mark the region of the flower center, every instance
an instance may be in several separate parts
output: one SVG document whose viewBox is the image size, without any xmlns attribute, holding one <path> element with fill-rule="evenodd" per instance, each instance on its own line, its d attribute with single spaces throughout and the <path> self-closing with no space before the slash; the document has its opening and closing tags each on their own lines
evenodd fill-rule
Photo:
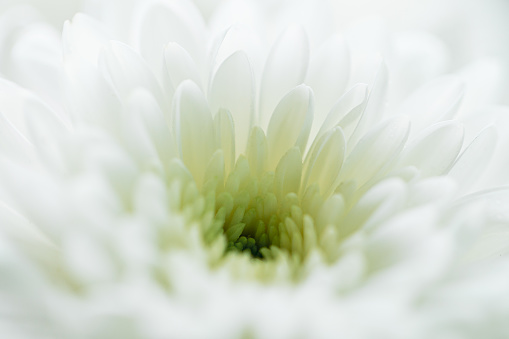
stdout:
<svg viewBox="0 0 509 339">
<path fill-rule="evenodd" d="M 296 192 L 289 192 L 283 195 L 278 190 L 280 178 L 272 171 L 267 171 L 258 176 L 253 174 L 246 157 L 240 156 L 234 168 L 227 178 L 221 193 L 217 195 L 215 220 L 222 223 L 223 231 L 227 239 L 227 251 L 249 252 L 254 258 L 268 259 L 274 256 L 275 252 L 283 250 L 293 257 L 301 259 L 316 245 L 316 235 L 313 218 L 303 210 L 301 199 Z"/>
<path fill-rule="evenodd" d="M 216 205 L 216 218 L 224 220 L 223 229 L 228 241 L 227 250 L 248 251 L 256 258 L 266 258 L 270 256 L 269 246 L 281 247 L 281 243 L 288 246 L 288 234 L 282 228 L 282 220 L 289 215 L 289 211 L 281 206 L 274 192 L 274 172 L 265 172 L 260 179 L 251 175 L 246 157 L 240 157 L 236 164 L 235 168 L 229 175 L 226 181 L 225 190 L 218 197 Z"/>
<path fill-rule="evenodd" d="M 240 252 L 254 258 L 280 262 L 289 259 L 297 265 L 308 258 L 310 253 L 318 251 L 325 260 L 332 260 L 338 256 L 338 245 L 342 236 L 338 231 L 345 208 L 342 194 L 331 192 L 330 185 L 322 182 L 332 182 L 336 175 L 325 172 L 321 175 L 316 174 L 310 165 L 306 166 L 302 158 L 300 149 L 294 146 L 283 152 L 279 158 L 269 162 L 271 154 L 268 148 L 263 131 L 255 126 L 249 138 L 245 154 L 239 155 L 234 164 L 223 147 L 217 150 L 208 163 L 202 184 L 197 185 L 190 172 L 175 170 L 175 175 L 183 177 L 178 181 L 182 183 L 185 176 L 190 178 L 189 184 L 176 187 L 175 192 L 181 191 L 182 200 L 178 205 L 183 212 L 200 226 L 204 241 L 209 244 L 215 253 L 221 248 L 228 258 L 235 260 L 236 256 L 229 255 Z M 312 147 L 310 159 L 321 165 L 320 157 L 315 154 Z M 317 149 L 325 149 L 318 144 Z M 320 181 L 321 177 L 330 180 Z"/>
</svg>

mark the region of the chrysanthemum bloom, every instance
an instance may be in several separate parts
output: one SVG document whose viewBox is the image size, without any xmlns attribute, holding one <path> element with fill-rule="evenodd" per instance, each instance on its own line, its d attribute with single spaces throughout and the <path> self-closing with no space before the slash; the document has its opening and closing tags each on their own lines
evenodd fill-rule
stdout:
<svg viewBox="0 0 509 339">
<path fill-rule="evenodd" d="M 507 179 L 505 163 L 498 156 L 506 144 L 504 108 L 458 114 L 463 96 L 463 83 L 452 76 L 441 77 L 421 86 L 396 109 L 385 110 L 389 73 L 381 58 L 375 64 L 352 58 L 345 41 L 337 36 L 323 41 L 323 46 L 311 49 L 305 29 L 292 26 L 283 31 L 268 50 L 247 31 L 236 26 L 220 32 L 208 31 L 197 10 L 187 2 L 164 3 L 154 2 L 140 4 L 123 32 L 110 32 L 108 27 L 80 13 L 63 27 L 63 60 L 41 48 L 33 55 L 22 49 L 39 40 L 36 30 L 18 39 L 16 64 L 33 66 L 22 78 L 36 95 L 6 80 L 1 80 L 1 185 L 0 290 L 2 314 L 0 332 L 7 338 L 458 338 L 504 337 L 509 303 L 504 300 L 509 280 L 507 258 L 507 192 L 499 186 Z M 465 195 L 487 187 L 492 190 Z M 43 79 L 54 85 L 46 89 Z M 369 83 L 356 83 L 363 76 Z"/>
</svg>

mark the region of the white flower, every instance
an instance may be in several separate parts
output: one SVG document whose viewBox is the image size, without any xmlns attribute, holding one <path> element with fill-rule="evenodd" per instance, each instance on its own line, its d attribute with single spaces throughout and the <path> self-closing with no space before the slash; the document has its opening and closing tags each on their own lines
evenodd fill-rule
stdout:
<svg viewBox="0 0 509 339">
<path fill-rule="evenodd" d="M 344 39 L 336 34 L 325 38 L 326 22 L 286 27 L 275 39 L 269 23 L 253 27 L 237 25 L 224 29 L 221 24 L 240 10 L 224 6 L 210 13 L 208 25 L 191 2 L 135 2 L 129 16 L 108 16 L 107 12 L 96 12 L 103 22 L 80 13 L 64 25 L 61 44 L 50 27 L 33 26 L 15 39 L 8 77 L 31 91 L 4 79 L 0 81 L 0 292 L 2 315 L 0 333 L 7 338 L 336 338 L 397 338 L 502 337 L 509 306 L 503 299 L 508 281 L 507 194 L 508 165 L 503 155 L 507 146 L 507 108 L 492 108 L 479 112 L 486 98 L 480 94 L 463 106 L 464 83 L 440 67 L 443 44 L 429 34 L 395 37 L 389 66 L 408 59 L 423 67 L 404 89 L 404 68 L 396 70 L 396 90 L 390 91 L 390 69 L 380 56 L 367 53 L 361 32 L 367 27 L 353 28 Z M 434 60 L 413 58 L 421 47 L 406 43 L 410 36 L 430 44 Z M 401 102 L 405 92 L 413 92 Z"/>
</svg>

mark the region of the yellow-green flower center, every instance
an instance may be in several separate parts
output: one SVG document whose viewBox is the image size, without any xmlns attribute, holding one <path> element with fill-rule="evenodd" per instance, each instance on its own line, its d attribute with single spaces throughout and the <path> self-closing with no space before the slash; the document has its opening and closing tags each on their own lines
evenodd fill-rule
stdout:
<svg viewBox="0 0 509 339">
<path fill-rule="evenodd" d="M 219 194 L 216 203 L 216 219 L 224 221 L 223 227 L 228 243 L 227 250 L 249 251 L 254 257 L 263 258 L 270 257 L 270 247 L 274 246 L 300 256 L 303 254 L 303 214 L 298 197 L 295 193 L 291 193 L 279 200 L 275 192 L 275 172 L 266 172 L 259 178 L 250 174 L 249 164 L 246 158 L 241 156 L 237 162 L 235 168 L 227 178 L 223 192 Z"/>
</svg>

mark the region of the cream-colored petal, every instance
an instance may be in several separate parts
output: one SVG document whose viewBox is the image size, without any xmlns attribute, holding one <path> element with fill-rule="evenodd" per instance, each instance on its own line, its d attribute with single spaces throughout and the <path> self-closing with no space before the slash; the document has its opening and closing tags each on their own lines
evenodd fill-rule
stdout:
<svg viewBox="0 0 509 339">
<path fill-rule="evenodd" d="M 165 79 L 167 75 L 169 82 L 168 86 L 172 89 L 171 93 L 185 80 L 191 80 L 202 88 L 202 81 L 196 64 L 188 52 L 188 51 L 178 44 L 174 42 L 170 42 L 165 46 L 164 50 L 163 71 L 167 74 L 163 75 L 163 79 Z"/>
<path fill-rule="evenodd" d="M 282 157 L 291 147 L 296 146 L 303 152 L 305 148 L 311 127 L 313 115 L 313 95 L 311 89 L 304 85 L 300 85 L 289 93 L 280 101 L 271 118 L 267 131 L 267 139 L 269 150 L 269 168 L 274 168 Z"/>
<path fill-rule="evenodd" d="M 376 227 L 380 225 L 389 218 L 397 214 L 396 212 L 402 208 L 405 204 L 408 190 L 406 183 L 399 179 L 389 179 L 379 183 L 364 194 L 361 198 L 348 213 L 340 223 L 340 235 L 344 237 L 361 228 L 363 228 L 368 231 L 373 231 Z"/>
<path fill-rule="evenodd" d="M 334 36 L 327 41 L 316 53 L 312 54 L 306 79 L 306 84 L 313 88 L 315 95 L 315 124 L 319 127 L 325 119 L 332 106 L 343 93 L 348 82 L 350 68 L 349 53 L 345 40 L 338 36 Z"/>
<path fill-rule="evenodd" d="M 111 81 L 119 95 L 121 100 L 129 96 L 131 92 L 140 87 L 148 89 L 154 96 L 157 100 L 159 105 L 165 110 L 169 105 L 169 98 L 165 98 L 161 88 L 154 75 L 151 71 L 147 64 L 136 51 L 129 46 L 120 42 L 112 41 L 108 47 L 104 51 L 100 59 L 100 65 L 106 74 L 109 74 Z"/>
<path fill-rule="evenodd" d="M 274 187 L 278 199 L 281 199 L 289 193 L 298 193 L 300 186 L 302 171 L 302 157 L 299 148 L 293 147 L 282 157 L 277 166 L 275 174 Z"/>
<path fill-rule="evenodd" d="M 342 167 L 345 155 L 346 143 L 343 133 L 340 127 L 336 127 L 321 137 L 306 158 L 303 182 L 303 188 L 318 182 L 321 194 L 327 196 L 333 189 L 333 185 Z"/>
<path fill-rule="evenodd" d="M 361 115 L 368 96 L 368 86 L 365 84 L 357 84 L 351 88 L 344 94 L 339 99 L 332 108 L 320 128 L 317 134 L 318 138 L 328 130 L 333 128 L 340 125 L 342 129 L 350 131 L 347 135 L 345 132 L 345 137 L 350 136 L 356 124 L 354 124 Z M 315 129 L 318 127 L 315 123 L 312 128 Z M 310 135 L 313 137 L 313 133 Z"/>
<path fill-rule="evenodd" d="M 117 95 L 111 85 L 103 76 L 99 70 L 82 59 L 73 55 L 69 55 L 64 60 L 65 71 L 67 76 L 65 86 L 66 91 L 69 98 L 71 110 L 77 123 L 88 123 L 101 126 L 114 134 L 118 132 L 118 121 L 121 117 L 121 104 Z"/>
<path fill-rule="evenodd" d="M 362 138 L 345 161 L 344 165 L 339 178 L 339 182 L 345 182 L 349 180 L 354 180 L 358 188 L 375 175 L 379 175 L 383 174 L 384 167 L 391 163 L 399 154 L 403 148 L 408 137 L 410 126 L 408 119 L 404 117 L 397 117 L 383 123 Z"/>
<path fill-rule="evenodd" d="M 411 96 L 406 99 L 398 110 L 399 114 L 406 114 L 410 117 L 412 124 L 412 134 L 418 133 L 429 125 L 439 121 L 452 119 L 455 115 L 463 98 L 464 88 L 463 83 L 455 77 L 449 76 L 443 76 L 424 85 L 415 91 Z"/>
<path fill-rule="evenodd" d="M 253 72 L 246 54 L 242 50 L 234 53 L 223 62 L 219 67 L 212 80 L 209 93 L 209 101 L 213 116 L 222 108 L 228 110 L 232 115 L 235 125 L 235 142 L 238 154 L 245 150 L 250 130 L 254 122 L 255 88 Z"/>
<path fill-rule="evenodd" d="M 433 125 L 426 129 L 414 140 L 408 145 L 402 153 L 399 163 L 402 166 L 414 166 L 418 169 L 423 177 L 441 175 L 447 173 L 458 156 L 463 144 L 464 130 L 462 125 L 453 121 L 447 121 Z"/>
<path fill-rule="evenodd" d="M 490 161 L 495 151 L 498 139 L 498 134 L 496 128 L 492 125 L 481 131 L 478 135 L 467 147 L 461 154 L 447 175 L 457 181 L 461 192 L 468 192 L 476 183 L 480 178 L 484 172 L 490 165 Z"/>
<path fill-rule="evenodd" d="M 294 27 L 292 26 L 282 33 L 273 46 L 265 64 L 261 82 L 259 98 L 259 122 L 263 128 L 267 125 L 272 113 L 281 98 L 296 86 L 303 83 L 307 72 L 309 56 L 309 51 L 308 40 L 305 31 L 300 27 Z"/>
<path fill-rule="evenodd" d="M 186 80 L 178 87 L 174 98 L 173 109 L 175 114 L 174 121 L 174 130 L 177 142 L 177 146 L 184 163 L 192 174 L 199 187 L 204 176 L 204 172 L 209 161 L 216 148 L 215 141 L 213 120 L 204 96 L 197 85 L 190 80 Z"/>
<path fill-rule="evenodd" d="M 372 84 L 370 85 L 368 97 L 361 116 L 351 135 L 347 138 L 348 144 L 348 151 L 351 151 L 363 136 L 368 131 L 370 127 L 375 125 L 382 120 L 387 102 L 387 96 L 389 77 L 388 70 L 384 60 L 380 60 L 379 63 L 378 69 Z"/>
<path fill-rule="evenodd" d="M 246 154 L 248 159 L 251 172 L 255 175 L 259 177 L 265 172 L 268 166 L 268 147 L 267 140 L 263 131 L 260 127 L 255 126 L 251 131 L 248 143 Z"/>
<path fill-rule="evenodd" d="M 141 2 L 137 10 L 138 11 L 135 22 L 134 37 L 135 45 L 143 56 L 153 68 L 152 71 L 159 72 L 161 68 L 162 59 L 161 54 L 165 46 L 170 42 L 175 42 L 184 48 L 192 57 L 195 63 L 201 65 L 204 52 L 204 23 L 201 17 L 191 2 L 182 1 L 174 2 L 148 1 L 146 2 Z"/>
<path fill-rule="evenodd" d="M 216 143 L 223 151 L 225 166 L 226 173 L 230 173 L 233 169 L 236 158 L 235 153 L 236 148 L 235 135 L 235 124 L 233 118 L 228 110 L 220 109 L 214 118 L 215 131 Z"/>
<path fill-rule="evenodd" d="M 166 169 L 169 169 L 172 158 L 178 157 L 178 154 L 174 136 L 171 131 L 168 123 L 156 100 L 150 92 L 146 89 L 138 88 L 129 97 L 126 106 L 133 118 L 131 122 L 137 126 L 131 126 L 131 129 L 139 131 L 137 133 L 142 140 L 146 138 L 151 145 L 145 145 L 149 150 L 154 147 L 159 160 Z M 128 134 L 125 138 L 131 138 Z"/>
</svg>

